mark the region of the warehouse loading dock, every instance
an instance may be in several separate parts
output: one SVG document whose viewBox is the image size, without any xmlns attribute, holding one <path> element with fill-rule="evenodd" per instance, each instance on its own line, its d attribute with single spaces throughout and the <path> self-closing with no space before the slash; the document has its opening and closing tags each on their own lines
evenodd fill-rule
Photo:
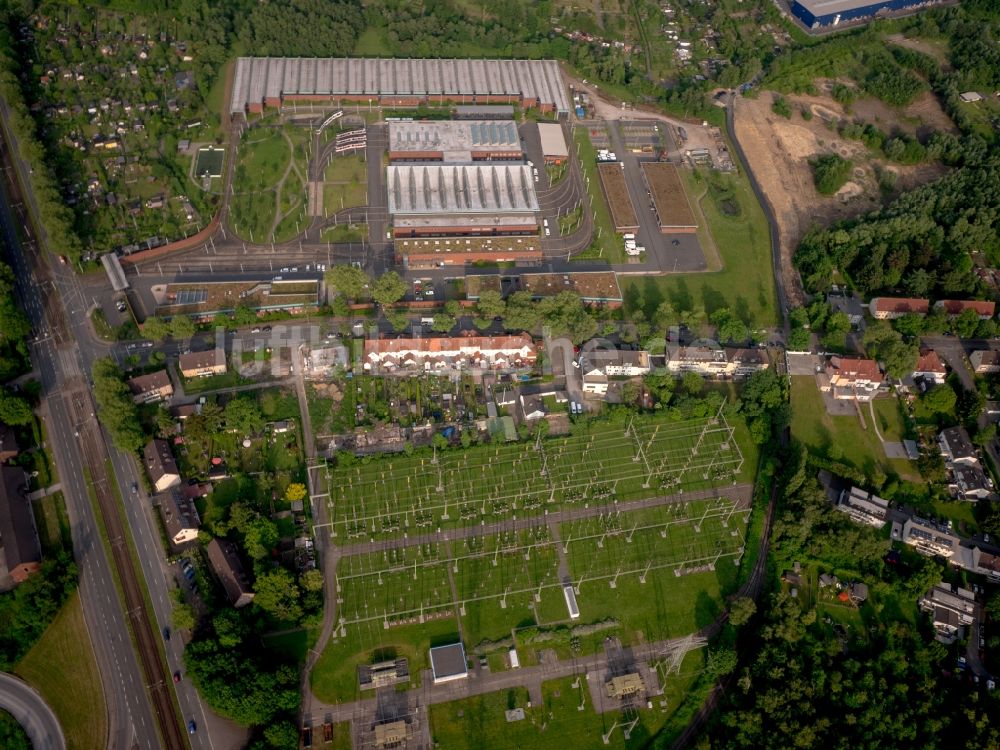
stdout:
<svg viewBox="0 0 1000 750">
<path fill-rule="evenodd" d="M 661 233 L 695 233 L 698 226 L 679 175 L 675 165 L 663 162 L 644 162 L 642 168 L 648 190 L 651 196 Z"/>
</svg>

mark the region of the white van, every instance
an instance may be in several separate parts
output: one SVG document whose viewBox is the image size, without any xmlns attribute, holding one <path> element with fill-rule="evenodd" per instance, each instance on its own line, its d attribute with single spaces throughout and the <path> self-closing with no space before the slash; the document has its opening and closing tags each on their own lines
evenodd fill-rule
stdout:
<svg viewBox="0 0 1000 750">
<path fill-rule="evenodd" d="M 544 228 L 548 228 L 549 224 L 547 218 L 543 218 L 543 226 Z"/>
</svg>

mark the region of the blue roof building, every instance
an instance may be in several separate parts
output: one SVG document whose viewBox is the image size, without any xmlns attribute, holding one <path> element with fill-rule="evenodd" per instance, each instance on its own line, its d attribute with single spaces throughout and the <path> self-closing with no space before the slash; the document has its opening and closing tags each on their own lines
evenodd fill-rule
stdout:
<svg viewBox="0 0 1000 750">
<path fill-rule="evenodd" d="M 823 26 L 835 25 L 854 20 L 873 17 L 880 13 L 885 13 L 934 4 L 935 0 L 793 0 L 791 7 L 792 13 L 808 27 L 812 28 Z"/>
</svg>

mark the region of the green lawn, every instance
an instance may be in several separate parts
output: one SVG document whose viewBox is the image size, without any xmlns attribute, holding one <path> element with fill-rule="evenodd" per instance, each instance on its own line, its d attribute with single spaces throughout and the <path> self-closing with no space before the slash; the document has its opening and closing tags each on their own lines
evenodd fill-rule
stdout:
<svg viewBox="0 0 1000 750">
<path fill-rule="evenodd" d="M 431 735 L 436 746 L 453 750 L 492 750 L 496 748 L 545 748 L 562 747 L 583 748 L 604 747 L 602 736 L 609 733 L 607 748 L 645 748 L 679 702 L 672 684 L 667 684 L 664 697 L 653 697 L 653 709 L 642 708 L 638 713 L 639 723 L 632 729 L 629 740 L 625 740 L 620 725 L 612 730 L 612 726 L 622 718 L 622 712 L 608 702 L 601 713 L 596 711 L 585 679 L 566 678 L 542 683 L 542 705 L 529 705 L 528 691 L 521 687 L 431 706 L 430 711 Z M 524 710 L 524 720 L 508 722 L 505 713 L 509 708 Z M 682 665 L 682 674 L 690 668 L 697 670 L 698 653 Z"/>
<path fill-rule="evenodd" d="M 321 230 L 321 240 L 334 243 L 340 243 L 363 242 L 366 238 L 368 233 L 367 224 L 361 224 L 349 225 L 347 224 L 340 224 Z"/>
<path fill-rule="evenodd" d="M 793 413 L 792 428 L 793 437 L 815 454 L 848 464 L 872 477 L 877 467 L 887 474 L 896 474 L 906 479 L 918 477 L 913 463 L 903 459 L 887 459 L 882 446 L 870 424 L 864 430 L 857 416 L 831 416 L 827 412 L 814 376 L 793 376 L 792 380 L 791 401 Z M 862 411 L 868 423 L 871 419 L 867 407 L 863 406 Z"/>
<path fill-rule="evenodd" d="M 41 546 L 46 555 L 52 555 L 63 549 L 69 549 L 71 545 L 70 526 L 65 506 L 65 501 L 61 492 L 57 492 L 43 498 L 33 501 L 32 505 Z"/>
<path fill-rule="evenodd" d="M 429 668 L 429 649 L 433 646 L 457 642 L 460 638 L 455 617 L 444 617 L 417 624 L 394 627 L 386 630 L 377 622 L 361 623 L 347 627 L 346 635 L 340 636 L 336 632 L 318 660 L 311 674 L 312 688 L 318 698 L 329 703 L 374 696 L 370 690 L 362 697 L 357 680 L 357 668 L 360 664 L 377 662 L 384 659 L 404 657 L 409 660 L 410 688 L 420 687 L 421 672 Z"/>
<path fill-rule="evenodd" d="M 53 709 L 63 729 L 69 750 L 104 750 L 107 738 L 107 715 L 101 681 L 83 615 L 79 594 L 74 594 L 67 602 L 40 640 L 17 665 L 15 672 L 38 690 Z"/>
<path fill-rule="evenodd" d="M 594 220 L 594 234 L 590 247 L 580 254 L 573 256 L 575 260 L 589 260 L 600 258 L 611 263 L 623 263 L 627 261 L 621 236 L 615 233 L 608 206 L 601 187 L 600 178 L 597 172 L 596 150 L 592 144 L 586 128 L 576 126 L 573 130 L 574 141 L 577 145 L 584 178 L 589 177 L 589 192 L 592 208 L 583 207 L 591 212 Z"/>
<path fill-rule="evenodd" d="M 325 210 L 328 215 L 345 208 L 361 206 L 365 205 L 367 194 L 367 164 L 359 153 L 349 155 L 335 155 L 326 169 L 324 176 L 323 201 Z"/>
<path fill-rule="evenodd" d="M 680 172 L 684 179 L 690 199 L 699 206 L 708 224 L 708 229 L 722 262 L 722 271 L 637 278 L 620 277 L 626 300 L 638 294 L 645 310 L 652 312 L 663 298 L 668 299 L 679 312 L 702 306 L 708 314 L 719 308 L 727 307 L 759 326 L 773 326 L 778 320 L 768 224 L 745 175 L 719 174 L 682 168 Z M 706 251 L 707 262 L 712 268 L 712 259 Z"/>
<path fill-rule="evenodd" d="M 873 403 L 879 429 L 886 441 L 901 441 L 905 438 L 911 437 L 908 433 L 900 403 L 897 398 L 891 396 L 887 398 L 878 398 Z"/>
</svg>

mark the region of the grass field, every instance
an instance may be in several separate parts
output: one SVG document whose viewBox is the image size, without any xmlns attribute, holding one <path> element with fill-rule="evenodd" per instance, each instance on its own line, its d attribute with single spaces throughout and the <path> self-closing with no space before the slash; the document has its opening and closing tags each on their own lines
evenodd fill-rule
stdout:
<svg viewBox="0 0 1000 750">
<path fill-rule="evenodd" d="M 874 399 L 873 404 L 879 430 L 886 441 L 901 441 L 905 438 L 913 437 L 908 433 L 899 400 L 894 397 Z"/>
<path fill-rule="evenodd" d="M 54 554 L 63 549 L 69 549 L 71 545 L 70 526 L 65 506 L 65 501 L 61 492 L 57 492 L 32 502 L 40 543 L 44 552 L 48 555 Z"/>
<path fill-rule="evenodd" d="M 643 299 L 643 307 L 652 312 L 663 298 L 670 300 L 676 310 L 685 311 L 700 305 L 709 313 L 726 306 L 759 327 L 777 323 L 776 298 L 768 224 L 745 175 L 728 175 L 681 169 L 681 174 L 690 198 L 706 219 L 712 242 L 718 250 L 723 266 L 722 271 L 639 278 L 621 277 L 621 282 L 626 299 L 637 291 Z M 721 192 L 728 197 L 724 202 L 714 198 Z M 714 195 L 709 181 L 717 181 Z"/>
<path fill-rule="evenodd" d="M 793 412 L 792 435 L 813 453 L 848 464 L 872 477 L 877 468 L 887 474 L 895 474 L 907 479 L 919 477 L 913 464 L 905 459 L 887 459 L 880 441 L 869 423 L 865 430 L 857 416 L 832 416 L 828 414 L 814 376 L 793 376 L 792 380 L 791 401 Z M 871 419 L 867 407 L 862 407 L 868 424 Z"/>
<path fill-rule="evenodd" d="M 624 263 L 627 259 L 624 252 L 624 246 L 615 232 L 608 205 L 601 188 L 600 177 L 597 171 L 596 151 L 585 128 L 575 127 L 573 131 L 573 138 L 578 147 L 579 156 L 584 176 L 589 178 L 589 192 L 592 209 L 590 209 L 594 220 L 594 235 L 589 249 L 573 257 L 579 260 L 601 258 L 611 263 Z"/>
<path fill-rule="evenodd" d="M 100 677 L 84 619 L 79 594 L 74 594 L 67 602 L 40 640 L 19 663 L 15 671 L 21 677 L 38 689 L 55 713 L 63 729 L 69 750 L 102 750 L 106 746 L 107 730 L 107 716 Z"/>
<path fill-rule="evenodd" d="M 505 748 L 598 747 L 623 748 L 644 748 L 663 725 L 680 700 L 692 678 L 701 668 L 702 655 L 695 651 L 684 660 L 680 676 L 672 676 L 664 687 L 664 697 L 653 697 L 653 709 L 642 708 L 628 716 L 638 718 L 640 722 L 631 730 L 629 740 L 625 740 L 620 725 L 612 731 L 612 726 L 623 718 L 623 712 L 605 704 L 603 713 L 596 711 L 586 681 L 567 678 L 542 683 L 542 705 L 530 705 L 527 691 L 521 687 L 457 701 L 435 705 L 430 708 L 431 735 L 437 747 L 459 750 L 489 750 Z M 507 709 L 523 708 L 525 719 L 508 723 L 504 715 Z M 601 740 L 605 734 L 609 735 L 607 745 Z"/>
<path fill-rule="evenodd" d="M 345 208 L 365 205 L 367 193 L 367 165 L 361 154 L 350 154 L 348 155 L 335 155 L 325 170 L 324 179 L 324 207 L 328 215 Z"/>
</svg>

